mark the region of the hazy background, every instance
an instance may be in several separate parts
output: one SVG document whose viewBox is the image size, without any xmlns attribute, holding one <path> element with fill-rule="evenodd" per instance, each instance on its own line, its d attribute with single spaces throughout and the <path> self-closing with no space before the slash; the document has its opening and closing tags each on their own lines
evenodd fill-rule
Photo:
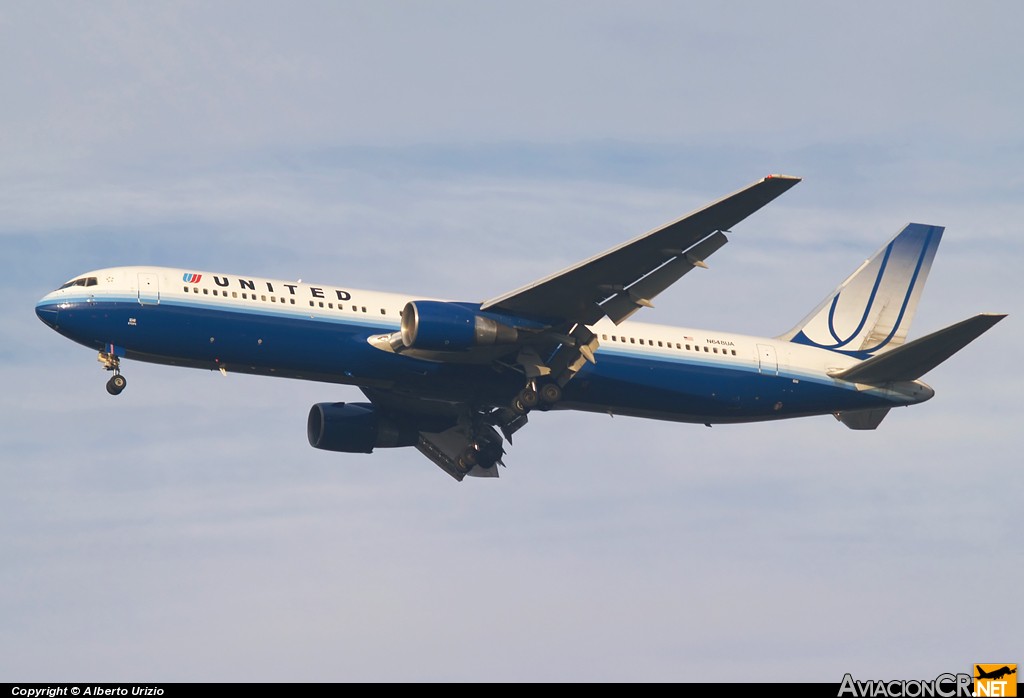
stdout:
<svg viewBox="0 0 1024 698">
<path fill-rule="evenodd" d="M 786 681 L 931 677 L 978 663 L 1023 661 L 1020 370 L 1024 197 L 1023 4 L 1011 2 L 729 3 L 709 8 L 678 2 L 38 3 L 0 4 L 0 356 L 0 681 Z M 773 172 L 804 176 L 806 181 L 741 225 L 708 270 L 688 275 L 640 319 L 771 336 L 787 330 L 866 257 L 909 221 L 948 226 L 911 334 L 914 338 L 982 311 L 1010 312 L 1010 318 L 925 378 L 938 391 L 931 403 L 892 412 L 877 432 L 853 433 L 828 416 L 773 424 L 708 428 L 583 414 L 539 414 L 517 438 L 500 479 L 455 482 L 411 448 L 351 456 L 312 450 L 303 433 L 310 403 L 361 398 L 356 389 L 125 363 L 129 389 L 112 399 L 93 353 L 58 336 L 34 318 L 34 301 L 78 272 L 120 264 L 158 264 L 471 300 L 496 296 L 632 237 Z"/>
</svg>

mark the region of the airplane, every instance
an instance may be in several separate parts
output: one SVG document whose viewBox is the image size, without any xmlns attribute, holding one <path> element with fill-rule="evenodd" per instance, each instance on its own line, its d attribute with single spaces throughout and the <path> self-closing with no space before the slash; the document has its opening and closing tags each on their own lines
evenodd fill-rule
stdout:
<svg viewBox="0 0 1024 698">
<path fill-rule="evenodd" d="M 1010 666 L 1006 665 L 990 672 L 986 672 L 976 665 L 977 674 L 974 678 L 981 679 L 986 679 L 999 680 L 1008 675 L 1016 673 L 1016 667 L 1011 668 Z"/>
<path fill-rule="evenodd" d="M 930 400 L 935 391 L 919 379 L 1000 321 L 1005 314 L 980 314 L 908 343 L 907 334 L 944 228 L 911 222 L 864 263 L 791 330 L 773 338 L 636 322 L 629 319 L 693 268 L 707 268 L 706 260 L 729 241 L 733 227 L 798 183 L 800 177 L 770 175 L 688 215 L 521 288 L 481 302 L 466 302 L 186 269 L 140 266 L 99 269 L 74 277 L 38 301 L 35 312 L 44 323 L 71 340 L 98 351 L 98 360 L 111 375 L 106 388 L 114 396 L 126 388 L 121 359 L 220 371 L 300 379 L 359 387 L 369 402 L 326 402 L 313 405 L 307 417 L 307 439 L 314 448 L 347 453 L 371 453 L 375 448 L 414 447 L 459 482 L 466 476 L 496 477 L 508 444 L 533 413 L 561 409 L 708 425 L 750 422 L 830 414 L 852 430 L 875 430 L 891 408 Z"/>
</svg>

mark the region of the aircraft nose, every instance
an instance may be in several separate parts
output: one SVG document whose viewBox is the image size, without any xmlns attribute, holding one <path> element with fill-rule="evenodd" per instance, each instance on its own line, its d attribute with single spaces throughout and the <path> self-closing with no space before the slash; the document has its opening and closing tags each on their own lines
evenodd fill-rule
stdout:
<svg viewBox="0 0 1024 698">
<path fill-rule="evenodd" d="M 35 306 L 35 311 L 40 320 L 52 328 L 56 327 L 58 320 L 58 316 L 59 310 L 57 305 L 46 301 L 41 301 Z"/>
</svg>

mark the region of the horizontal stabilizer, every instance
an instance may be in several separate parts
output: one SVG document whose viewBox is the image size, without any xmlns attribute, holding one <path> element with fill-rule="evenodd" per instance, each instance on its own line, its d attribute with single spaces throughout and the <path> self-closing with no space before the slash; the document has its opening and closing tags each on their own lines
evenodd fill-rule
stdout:
<svg viewBox="0 0 1024 698">
<path fill-rule="evenodd" d="M 981 314 L 921 338 L 895 348 L 883 354 L 875 356 L 832 376 L 843 380 L 874 385 L 895 382 L 916 380 L 949 358 L 1004 318 L 1004 314 Z"/>
</svg>

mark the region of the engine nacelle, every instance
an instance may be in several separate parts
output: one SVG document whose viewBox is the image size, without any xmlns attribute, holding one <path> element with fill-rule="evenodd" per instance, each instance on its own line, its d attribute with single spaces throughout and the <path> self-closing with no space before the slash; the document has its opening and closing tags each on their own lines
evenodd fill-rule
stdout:
<svg viewBox="0 0 1024 698">
<path fill-rule="evenodd" d="M 472 309 L 459 304 L 435 301 L 413 301 L 406 304 L 402 314 L 401 337 L 405 348 L 441 351 L 457 351 L 479 346 L 514 343 L 518 340 L 518 331 Z"/>
<path fill-rule="evenodd" d="M 416 445 L 419 431 L 382 417 L 371 403 L 319 403 L 312 406 L 307 421 L 307 434 L 310 445 L 318 449 L 340 452 L 357 453 L 371 453 L 375 447 L 399 447 Z"/>
</svg>

